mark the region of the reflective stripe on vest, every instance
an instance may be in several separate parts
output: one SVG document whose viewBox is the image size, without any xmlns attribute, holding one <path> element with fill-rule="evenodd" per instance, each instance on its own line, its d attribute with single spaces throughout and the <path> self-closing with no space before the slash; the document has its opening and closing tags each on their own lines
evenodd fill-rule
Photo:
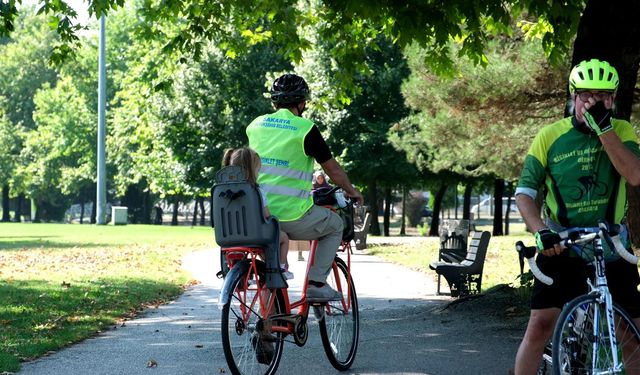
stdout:
<svg viewBox="0 0 640 375">
<path fill-rule="evenodd" d="M 301 180 L 306 181 L 312 181 L 313 177 L 313 173 L 309 173 L 295 170 L 291 169 L 274 167 L 268 166 L 262 166 L 260 169 L 260 173 L 262 173 L 280 176 L 292 178 Z"/>
<path fill-rule="evenodd" d="M 269 211 L 281 221 L 292 221 L 300 218 L 312 207 L 313 201 L 310 192 L 312 188 L 313 167 L 314 159 L 304 154 L 304 138 L 313 127 L 313 123 L 306 119 L 296 116 L 287 109 L 281 109 L 274 113 L 258 117 L 247 127 L 246 132 L 249 139 L 249 146 L 261 156 L 262 164 L 258 178 L 258 183 L 267 195 L 269 203 Z"/>
</svg>

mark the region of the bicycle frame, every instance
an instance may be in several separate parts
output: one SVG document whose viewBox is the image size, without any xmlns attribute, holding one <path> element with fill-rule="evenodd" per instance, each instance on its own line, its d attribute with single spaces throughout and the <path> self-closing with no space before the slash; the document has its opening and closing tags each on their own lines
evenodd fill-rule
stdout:
<svg viewBox="0 0 640 375">
<path fill-rule="evenodd" d="M 587 282 L 591 290 L 588 294 L 594 294 L 598 296 L 598 302 L 605 305 L 606 318 L 608 329 L 610 348 L 613 358 L 613 370 L 618 372 L 622 370 L 622 364 L 619 358 L 618 345 L 615 328 L 613 305 L 612 297 L 609 290 L 605 272 L 605 261 L 602 249 L 601 247 L 596 247 L 594 264 L 595 268 L 595 287 L 588 278 Z M 594 313 L 593 321 L 594 323 L 592 328 L 594 337 L 596 337 L 602 318 L 598 309 Z M 599 353 L 599 347 L 600 343 L 595 339 L 592 345 L 594 353 Z M 597 357 L 593 355 L 592 362 L 592 368 L 596 368 L 596 361 Z"/>
<path fill-rule="evenodd" d="M 314 239 L 311 244 L 301 298 L 291 302 L 287 289 L 282 288 L 285 306 L 285 315 L 271 316 L 277 296 L 273 289 L 271 293 L 256 293 L 254 299 L 248 302 L 248 306 L 241 306 L 242 320 L 247 320 L 249 314 L 257 309 L 264 322 L 269 322 L 272 332 L 280 332 L 286 334 L 293 334 L 296 319 L 307 319 L 311 304 L 307 301 L 306 292 L 308 284 L 308 276 L 311 266 L 314 264 L 318 241 Z M 264 251 L 260 248 L 239 247 L 223 248 L 222 250 L 231 269 L 241 260 L 248 260 L 249 275 L 258 273 L 257 261 L 264 256 Z M 347 291 L 346 299 L 341 300 L 343 308 L 348 311 L 351 307 L 351 288 L 349 279 L 344 287 L 337 277 L 336 282 L 339 291 Z M 350 251 L 351 246 L 349 242 L 343 241 L 338 251 L 347 253 L 346 263 L 350 275 L 351 255 Z M 236 292 L 246 295 L 248 290 L 258 292 L 262 287 L 258 285 L 251 285 L 246 278 L 242 283 L 242 290 Z M 335 261 L 332 265 L 332 274 L 337 274 L 338 270 Z M 283 321 L 287 321 L 287 325 L 273 325 L 273 321 Z M 297 309 L 296 314 L 291 313 Z"/>
</svg>

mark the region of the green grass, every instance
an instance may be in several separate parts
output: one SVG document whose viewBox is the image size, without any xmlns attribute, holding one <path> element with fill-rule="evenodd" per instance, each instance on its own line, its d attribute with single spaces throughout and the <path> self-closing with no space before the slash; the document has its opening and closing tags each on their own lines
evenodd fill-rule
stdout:
<svg viewBox="0 0 640 375">
<path fill-rule="evenodd" d="M 519 269 L 518 256 L 514 245 L 516 241 L 521 240 L 526 244 L 533 244 L 533 236 L 525 231 L 524 223 L 512 223 L 510 227 L 510 235 L 504 236 L 491 237 L 485 262 L 482 284 L 482 289 L 487 290 L 497 285 L 504 284 L 519 286 Z M 423 245 L 408 244 L 399 246 L 369 246 L 368 252 L 380 256 L 387 261 L 402 265 L 428 274 L 436 277 L 435 272 L 429 269 L 429 264 L 438 260 L 439 237 L 425 237 Z M 483 225 L 477 227 L 478 230 L 491 230 L 491 226 Z M 529 269 L 525 267 L 525 271 Z"/>
<path fill-rule="evenodd" d="M 182 270 L 180 260 L 190 251 L 211 247 L 214 242 L 211 227 L 179 227 L 132 225 L 124 226 L 93 226 L 89 225 L 0 223 L 0 372 L 20 370 L 20 361 L 34 358 L 91 336 L 123 319 L 133 316 L 144 306 L 156 305 L 176 297 L 189 282 L 189 275 Z"/>
</svg>

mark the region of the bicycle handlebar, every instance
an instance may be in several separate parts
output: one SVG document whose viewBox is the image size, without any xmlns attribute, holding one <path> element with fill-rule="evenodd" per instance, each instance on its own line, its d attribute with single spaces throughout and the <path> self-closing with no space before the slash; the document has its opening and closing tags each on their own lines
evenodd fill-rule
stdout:
<svg viewBox="0 0 640 375">
<path fill-rule="evenodd" d="M 319 198 L 325 198 L 330 196 L 335 193 L 339 190 L 344 190 L 339 186 L 335 186 L 330 189 L 325 191 L 323 190 L 314 190 L 313 192 L 314 196 L 318 197 Z M 346 196 L 342 192 L 342 197 L 345 199 L 346 203 L 352 203 L 354 202 L 351 198 Z M 336 200 L 338 199 L 336 196 Z"/>
<path fill-rule="evenodd" d="M 580 245 L 594 241 L 598 237 L 613 247 L 618 255 L 626 261 L 632 264 L 638 264 L 639 258 L 626 250 L 619 237 L 622 227 L 619 225 L 608 225 L 605 223 L 600 223 L 596 233 L 592 228 L 574 228 L 559 233 L 561 240 L 559 243 L 562 249 L 570 249 L 575 245 Z M 522 241 L 518 241 L 515 246 L 517 251 L 523 254 L 527 260 L 530 268 L 533 274 L 538 280 L 547 285 L 553 285 L 553 279 L 542 272 L 537 266 L 535 259 L 535 255 L 538 251 L 537 246 L 525 246 Z"/>
</svg>

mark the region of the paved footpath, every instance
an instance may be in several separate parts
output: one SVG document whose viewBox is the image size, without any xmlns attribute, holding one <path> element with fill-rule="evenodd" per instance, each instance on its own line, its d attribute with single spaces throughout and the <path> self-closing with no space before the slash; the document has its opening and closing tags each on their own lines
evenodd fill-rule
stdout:
<svg viewBox="0 0 640 375">
<path fill-rule="evenodd" d="M 472 327 L 461 327 L 444 315 L 432 314 L 450 298 L 435 295 L 435 284 L 433 277 L 385 262 L 374 256 L 356 253 L 352 259 L 353 274 L 361 309 L 361 340 L 356 361 L 349 374 L 506 374 L 512 360 L 521 332 L 500 331 L 501 327 L 486 327 L 479 329 Z M 214 276 L 219 267 L 218 250 L 202 250 L 190 254 L 182 263 L 201 283 L 187 289 L 185 293 L 172 303 L 147 310 L 138 317 L 52 355 L 23 365 L 20 374 L 56 375 L 77 374 L 209 374 L 228 373 L 220 339 L 219 310 L 217 300 L 222 281 Z M 304 348 L 287 344 L 278 374 L 339 374 L 330 365 L 324 354 L 315 320 L 310 318 L 310 338 Z M 296 278 L 290 282 L 292 294 L 299 293 L 306 266 L 306 261 L 295 261 L 296 253 L 290 253 L 289 259 Z"/>
</svg>

